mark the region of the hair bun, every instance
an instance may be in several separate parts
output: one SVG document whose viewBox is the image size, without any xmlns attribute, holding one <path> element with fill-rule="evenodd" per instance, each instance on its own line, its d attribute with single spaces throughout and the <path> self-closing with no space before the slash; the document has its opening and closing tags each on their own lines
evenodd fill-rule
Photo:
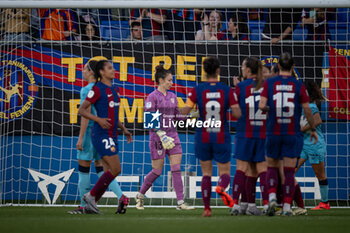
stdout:
<svg viewBox="0 0 350 233">
<path fill-rule="evenodd" d="M 156 66 L 155 70 L 156 68 L 156 72 L 160 72 L 165 70 L 163 66 L 164 65 L 160 65 Z"/>
</svg>

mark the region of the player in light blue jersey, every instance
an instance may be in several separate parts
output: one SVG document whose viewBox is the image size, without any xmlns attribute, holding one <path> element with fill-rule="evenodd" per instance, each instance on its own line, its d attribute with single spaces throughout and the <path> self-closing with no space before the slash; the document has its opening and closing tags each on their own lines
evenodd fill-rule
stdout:
<svg viewBox="0 0 350 233">
<path fill-rule="evenodd" d="M 311 210 L 321 210 L 330 209 L 330 205 L 328 201 L 328 182 L 327 177 L 325 171 L 325 167 L 324 163 L 326 150 L 326 145 L 323 133 L 321 127 L 322 121 L 319 110 L 317 106 L 320 102 L 324 100 L 321 90 L 315 82 L 307 82 L 306 87 L 309 94 L 310 102 L 310 106 L 314 119 L 316 127 L 316 131 L 318 135 L 318 141 L 315 145 L 313 141 L 310 141 L 310 126 L 304 116 L 302 116 L 301 129 L 304 135 L 304 143 L 302 151 L 298 164 L 297 171 L 308 159 L 319 182 L 320 188 L 321 197 L 321 201 L 319 205 Z"/>
<path fill-rule="evenodd" d="M 101 159 L 93 145 L 91 139 L 91 133 L 93 122 L 84 117 L 81 117 L 80 131 L 78 141 L 76 145 L 77 149 L 77 155 L 79 167 L 78 170 L 79 178 L 78 183 L 79 193 L 81 201 L 81 206 L 74 210 L 67 212 L 70 214 L 79 214 L 83 213 L 83 210 L 86 203 L 83 199 L 84 194 L 89 192 L 91 188 L 90 175 L 90 166 L 92 161 L 94 161 L 96 173 L 99 177 L 104 173 L 103 165 Z M 83 72 L 83 76 L 84 80 L 89 84 L 82 88 L 80 92 L 80 99 L 81 97 L 80 105 L 85 100 L 89 92 L 95 84 L 96 80 L 94 76 L 94 70 L 98 61 L 90 60 L 84 67 Z M 110 184 L 109 188 L 116 194 L 119 199 L 119 203 L 117 213 L 125 213 L 129 200 L 123 193 L 117 181 L 114 181 Z M 92 105 L 89 109 L 93 115 L 96 115 L 96 111 L 94 106 Z"/>
</svg>

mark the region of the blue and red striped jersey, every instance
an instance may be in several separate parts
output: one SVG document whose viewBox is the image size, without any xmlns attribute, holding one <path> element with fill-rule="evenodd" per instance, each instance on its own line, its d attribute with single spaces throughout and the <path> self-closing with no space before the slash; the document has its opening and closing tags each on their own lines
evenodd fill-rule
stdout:
<svg viewBox="0 0 350 233">
<path fill-rule="evenodd" d="M 267 98 L 267 104 L 270 108 L 268 115 L 267 124 L 267 135 L 297 135 L 300 131 L 300 119 L 302 112 L 302 108 L 301 104 L 309 102 L 309 98 L 305 87 L 301 80 L 297 80 L 295 77 L 289 76 L 276 76 L 265 81 L 261 95 L 262 96 Z"/>
<path fill-rule="evenodd" d="M 206 82 L 200 84 L 192 89 L 188 95 L 189 100 L 193 103 L 198 105 L 199 113 L 200 115 L 199 120 L 204 121 L 209 119 L 213 119 L 216 121 L 221 120 L 221 128 L 212 128 L 206 127 L 196 128 L 196 136 L 200 137 L 202 143 L 225 143 L 231 141 L 228 122 L 227 117 L 227 111 L 233 104 L 234 99 L 233 94 L 232 88 L 223 83 L 219 82 Z"/>
<path fill-rule="evenodd" d="M 94 134 L 98 134 L 107 135 L 112 138 L 117 138 L 118 134 L 119 107 L 120 103 L 120 99 L 118 94 L 119 90 L 116 85 L 108 86 L 101 82 L 97 82 L 90 91 L 85 99 L 95 105 L 96 112 L 97 116 L 101 118 L 107 118 L 112 119 L 109 121 L 112 126 L 108 129 L 104 129 L 96 122 L 95 122 L 92 130 Z"/>
<path fill-rule="evenodd" d="M 235 100 L 235 104 L 239 104 L 242 114 L 238 120 L 236 128 L 237 132 L 236 136 L 238 137 L 255 138 L 266 139 L 266 121 L 267 115 L 261 111 L 258 107 L 260 99 L 262 88 L 255 90 L 255 83 L 254 79 L 247 79 L 244 81 L 239 83 L 236 88 L 234 94 Z"/>
</svg>

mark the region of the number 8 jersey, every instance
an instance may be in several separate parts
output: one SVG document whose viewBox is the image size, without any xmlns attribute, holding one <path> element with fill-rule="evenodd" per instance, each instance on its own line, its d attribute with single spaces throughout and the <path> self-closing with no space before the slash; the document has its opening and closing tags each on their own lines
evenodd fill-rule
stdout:
<svg viewBox="0 0 350 233">
<path fill-rule="evenodd" d="M 297 80 L 295 77 L 289 76 L 276 76 L 265 81 L 261 95 L 262 96 L 267 98 L 267 104 L 270 108 L 268 115 L 267 124 L 266 135 L 297 135 L 300 131 L 300 119 L 302 111 L 301 104 L 309 102 L 309 98 L 305 87 L 301 80 Z"/>
<path fill-rule="evenodd" d="M 200 115 L 199 120 L 204 122 L 210 120 L 221 121 L 221 128 L 209 127 L 200 127 L 196 128 L 196 141 L 203 143 L 219 143 L 217 144 L 229 143 L 231 142 L 231 138 L 226 114 L 228 109 L 232 106 L 234 101 L 232 88 L 223 83 L 219 82 L 206 82 L 200 84 L 192 89 L 188 95 L 186 105 L 192 107 L 197 103 Z"/>
<path fill-rule="evenodd" d="M 239 104 L 242 114 L 238 120 L 237 127 L 237 132 L 236 136 L 239 137 L 251 138 L 255 138 L 266 139 L 266 114 L 259 110 L 258 107 L 260 99 L 260 95 L 262 88 L 255 90 L 255 83 L 254 79 L 247 79 L 244 81 L 239 83 L 236 88 L 234 94 L 235 99 L 235 104 Z"/>
</svg>

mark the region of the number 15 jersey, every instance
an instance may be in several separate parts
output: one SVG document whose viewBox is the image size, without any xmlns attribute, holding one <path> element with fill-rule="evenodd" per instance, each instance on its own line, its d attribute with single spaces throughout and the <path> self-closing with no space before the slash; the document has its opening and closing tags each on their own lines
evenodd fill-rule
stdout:
<svg viewBox="0 0 350 233">
<path fill-rule="evenodd" d="M 268 79 L 264 82 L 263 89 L 261 96 L 267 98 L 267 104 L 270 108 L 268 115 L 267 124 L 266 135 L 297 135 L 300 131 L 300 119 L 302 111 L 301 104 L 309 102 L 309 98 L 305 87 L 301 80 L 297 80 L 295 77 L 289 76 L 277 76 L 272 78 Z"/>
</svg>

